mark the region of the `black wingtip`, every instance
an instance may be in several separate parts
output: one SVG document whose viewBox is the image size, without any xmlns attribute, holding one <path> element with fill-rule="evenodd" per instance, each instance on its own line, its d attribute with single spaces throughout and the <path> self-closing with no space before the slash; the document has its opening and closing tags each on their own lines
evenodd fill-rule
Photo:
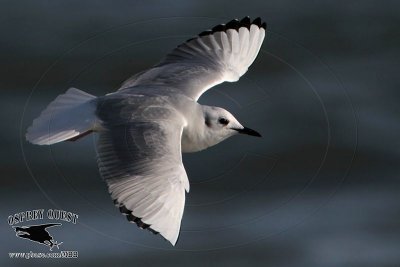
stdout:
<svg viewBox="0 0 400 267">
<path fill-rule="evenodd" d="M 199 38 L 197 37 L 193 37 L 188 39 L 187 38 L 186 42 L 189 42 L 193 40 Z"/>
<path fill-rule="evenodd" d="M 200 36 L 204 36 L 212 34 L 214 32 L 211 30 L 207 30 L 202 32 L 198 35 Z"/>
<path fill-rule="evenodd" d="M 261 27 L 265 29 L 266 31 L 267 26 L 266 22 L 263 22 L 261 25 Z"/>
<path fill-rule="evenodd" d="M 249 16 L 245 16 L 245 18 L 244 16 L 240 22 L 243 23 L 250 23 L 251 21 Z"/>
<path fill-rule="evenodd" d="M 240 22 L 241 25 L 249 29 L 251 25 L 251 21 L 249 16 L 247 16 L 243 18 Z"/>
<path fill-rule="evenodd" d="M 126 215 L 131 214 L 131 211 L 127 209 L 124 205 L 120 206 L 119 205 L 119 210 L 122 214 Z M 115 204 L 119 203 L 115 201 L 114 201 Z"/>
<path fill-rule="evenodd" d="M 222 24 L 220 24 L 212 28 L 212 32 L 214 32 L 225 31 L 226 29 L 226 25 Z"/>
<path fill-rule="evenodd" d="M 223 24 L 215 26 L 211 31 L 207 31 L 208 34 L 211 34 L 216 31 L 225 31 L 229 29 L 232 29 L 239 30 L 239 28 L 244 27 L 250 29 L 251 25 L 256 25 L 260 28 L 262 28 L 266 29 L 267 24 L 265 23 L 267 22 L 262 22 L 261 18 L 259 17 L 258 17 L 252 21 L 251 20 L 249 16 L 246 16 L 239 21 L 238 19 L 234 19 L 230 21 L 225 25 Z"/>
<path fill-rule="evenodd" d="M 238 30 L 241 26 L 240 22 L 236 19 L 235 19 L 233 20 L 232 20 L 226 24 L 226 29 L 233 29 Z"/>
<path fill-rule="evenodd" d="M 250 30 L 251 25 L 256 25 L 260 28 L 262 28 L 266 29 L 267 24 L 265 23 L 267 22 L 262 22 L 261 18 L 259 17 L 258 17 L 252 21 L 251 20 L 249 16 L 246 16 L 239 21 L 238 19 L 234 19 L 225 24 L 221 24 L 217 25 L 210 30 L 207 30 L 202 32 L 197 36 L 200 37 L 210 35 L 216 32 L 225 32 L 230 29 L 235 29 L 237 32 L 240 28 L 245 27 Z M 190 42 L 198 37 L 194 37 L 187 40 L 186 42 Z"/>
<path fill-rule="evenodd" d="M 140 218 L 133 215 L 131 210 L 127 209 L 125 205 L 121 204 L 115 199 L 114 198 L 114 203 L 119 209 L 121 213 L 125 215 L 128 221 L 132 223 L 135 223 L 139 228 L 148 230 L 154 234 L 158 234 L 159 232 L 156 231 L 151 228 L 151 225 L 144 223 Z"/>
<path fill-rule="evenodd" d="M 262 22 L 260 17 L 257 17 L 257 18 L 253 20 L 252 24 L 254 24 L 258 26 L 259 27 L 261 27 Z"/>
</svg>

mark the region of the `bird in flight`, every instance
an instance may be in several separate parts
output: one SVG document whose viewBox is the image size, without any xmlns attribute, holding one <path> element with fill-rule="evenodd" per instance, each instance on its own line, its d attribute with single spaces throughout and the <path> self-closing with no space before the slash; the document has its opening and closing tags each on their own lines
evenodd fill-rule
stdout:
<svg viewBox="0 0 400 267">
<path fill-rule="evenodd" d="M 257 132 L 244 126 L 229 112 L 223 108 L 203 105 L 197 102 L 201 95 L 210 88 L 223 82 L 235 82 L 246 72 L 257 56 L 265 36 L 266 24 L 259 17 L 251 21 L 248 16 L 239 21 L 235 19 L 203 32 L 176 47 L 158 64 L 129 78 L 116 92 L 97 97 L 72 87 L 52 101 L 27 130 L 26 139 L 33 144 L 50 145 L 64 141 L 74 141 L 94 132 L 98 134 L 98 141 L 96 147 L 99 171 L 106 184 L 115 204 L 129 221 L 136 223 L 139 227 L 161 235 L 173 245 L 177 243 L 185 202 L 185 191 L 189 193 L 189 181 L 182 162 L 182 153 L 201 151 L 237 134 L 245 134 L 253 136 L 262 136 Z"/>
</svg>

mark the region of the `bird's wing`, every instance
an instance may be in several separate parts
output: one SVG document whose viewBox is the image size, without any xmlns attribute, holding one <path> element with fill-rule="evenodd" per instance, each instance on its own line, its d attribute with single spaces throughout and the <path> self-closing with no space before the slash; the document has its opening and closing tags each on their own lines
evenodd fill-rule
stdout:
<svg viewBox="0 0 400 267">
<path fill-rule="evenodd" d="M 188 40 L 173 50 L 158 64 L 146 71 L 137 74 L 123 83 L 120 90 L 135 90 L 131 87 L 148 85 L 155 86 L 161 86 L 159 90 L 166 87 L 176 88 L 181 92 L 197 101 L 200 96 L 207 90 L 212 87 L 225 81 L 234 82 L 238 80 L 248 69 L 255 59 L 259 51 L 265 36 L 266 24 L 259 17 L 251 22 L 250 17 L 245 17 L 241 21 L 233 20 L 226 24 L 217 25 L 211 30 L 205 31 L 201 33 L 196 37 Z"/>
<path fill-rule="evenodd" d="M 166 239 L 174 245 L 178 238 L 185 201 L 185 189 L 189 192 L 189 182 L 182 162 L 181 147 L 181 138 L 184 121 L 173 108 L 161 102 L 155 102 L 151 105 L 139 105 L 136 98 L 116 98 L 108 97 L 98 105 L 98 115 L 105 129 L 99 133 L 97 148 L 99 170 L 108 187 L 110 194 L 120 211 L 126 215 L 129 221 L 134 222 L 141 228 L 150 230 L 154 233 L 159 233 Z"/>
</svg>

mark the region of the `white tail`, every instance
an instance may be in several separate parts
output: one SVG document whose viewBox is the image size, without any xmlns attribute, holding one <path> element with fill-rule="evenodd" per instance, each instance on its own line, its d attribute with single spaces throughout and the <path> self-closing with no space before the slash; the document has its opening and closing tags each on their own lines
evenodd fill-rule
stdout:
<svg viewBox="0 0 400 267">
<path fill-rule="evenodd" d="M 83 135 L 94 130 L 96 118 L 95 112 L 96 108 L 95 101 L 91 101 L 97 98 L 96 97 L 75 88 L 69 88 L 65 94 L 60 95 L 52 102 L 46 108 L 27 130 L 26 139 L 33 144 L 44 145 L 49 145 L 71 139 L 73 140 L 79 138 L 78 136 Z"/>
</svg>

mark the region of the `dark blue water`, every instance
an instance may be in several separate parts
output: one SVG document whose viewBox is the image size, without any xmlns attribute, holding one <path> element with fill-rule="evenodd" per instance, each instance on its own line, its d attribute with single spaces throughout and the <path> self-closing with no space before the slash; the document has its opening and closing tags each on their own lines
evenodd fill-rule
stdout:
<svg viewBox="0 0 400 267">
<path fill-rule="evenodd" d="M 2 113 L 2 187 L 1 266 L 72 264 L 83 266 L 136 265 L 160 266 L 400 266 L 399 140 L 399 81 L 397 74 L 399 67 L 399 4 L 395 1 L 365 1 L 358 3 L 339 1 L 304 1 L 300 3 L 288 1 L 219 1 L 131 2 L 109 3 L 93 1 L 46 2 L 6 1 L 2 4 L 0 26 Z M 267 36 L 259 56 L 246 75 L 237 83 L 223 84 L 208 92 L 200 99 L 200 103 L 227 108 L 244 124 L 262 133 L 263 139 L 237 136 L 201 153 L 184 155 L 185 166 L 191 183 L 191 191 L 187 198 L 180 239 L 175 249 L 160 237 L 138 229 L 126 221 L 114 207 L 97 170 L 94 146 L 96 137 L 73 143 L 64 143 L 49 147 L 34 146 L 25 142 L 23 136 L 26 129 L 48 102 L 72 86 L 96 95 L 112 92 L 129 76 L 155 63 L 166 53 L 182 41 L 216 24 L 247 15 L 260 16 L 268 22 Z M 47 252 L 48 248 L 16 237 L 14 231 L 7 223 L 7 216 L 17 212 L 39 208 L 68 210 L 79 214 L 78 225 L 64 223 L 62 228 L 51 230 L 56 240 L 64 242 L 63 249 L 79 251 L 79 259 L 8 259 L 8 252 Z"/>
</svg>

